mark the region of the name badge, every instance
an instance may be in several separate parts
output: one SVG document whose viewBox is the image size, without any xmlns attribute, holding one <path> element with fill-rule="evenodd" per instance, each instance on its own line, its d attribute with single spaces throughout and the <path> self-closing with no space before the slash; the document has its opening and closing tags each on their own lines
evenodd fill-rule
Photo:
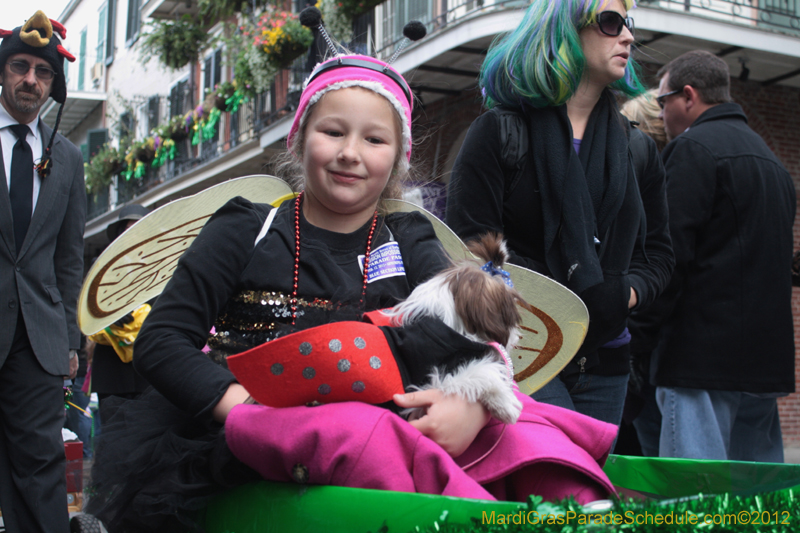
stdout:
<svg viewBox="0 0 800 533">
<path fill-rule="evenodd" d="M 386 278 L 406 275 L 404 267 L 402 255 L 398 243 L 393 241 L 385 244 L 371 251 L 370 255 L 369 272 L 367 282 L 369 283 Z M 363 274 L 364 269 L 365 255 L 358 255 L 358 261 Z"/>
</svg>

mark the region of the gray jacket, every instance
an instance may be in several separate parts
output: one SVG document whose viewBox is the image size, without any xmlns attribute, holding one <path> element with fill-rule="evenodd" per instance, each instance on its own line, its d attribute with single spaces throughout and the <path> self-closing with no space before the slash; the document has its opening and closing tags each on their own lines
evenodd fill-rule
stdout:
<svg viewBox="0 0 800 533">
<path fill-rule="evenodd" d="M 81 151 L 59 134 L 52 147 L 52 173 L 42 181 L 37 202 L 19 257 L 17 257 L 7 182 L 4 167 L 0 163 L 0 367 L 4 363 L 10 349 L 20 308 L 27 328 L 30 344 L 41 366 L 52 375 L 69 375 L 69 349 L 79 349 L 80 337 L 76 316 L 76 307 L 83 274 L 83 239 L 86 211 L 86 198 Z M 43 142 L 48 142 L 53 130 L 40 121 Z M 11 157 L 3 154 L 0 147 L 0 157 Z"/>
</svg>

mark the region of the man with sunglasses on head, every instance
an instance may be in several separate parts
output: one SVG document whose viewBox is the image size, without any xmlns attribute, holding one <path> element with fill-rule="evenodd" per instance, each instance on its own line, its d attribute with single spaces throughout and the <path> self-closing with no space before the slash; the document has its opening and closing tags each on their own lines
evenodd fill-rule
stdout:
<svg viewBox="0 0 800 533">
<path fill-rule="evenodd" d="M 63 376 L 76 374 L 80 341 L 75 308 L 83 274 L 83 237 L 86 207 L 83 162 L 80 150 L 56 132 L 61 111 L 52 130 L 38 117 L 41 108 L 51 96 L 62 108 L 67 96 L 63 59 L 75 60 L 60 44 L 66 30 L 39 10 L 25 24 L 12 31 L 0 29 L 0 162 L 0 293 L 2 300 L 0 307 L 0 506 L 6 532 L 68 532 L 68 519 L 64 446 L 61 434 L 64 418 Z"/>
<path fill-rule="evenodd" d="M 671 236 L 677 263 L 669 286 L 648 313 L 660 326 L 651 366 L 651 380 L 657 387 L 657 400 L 663 415 L 659 452 L 662 457 L 777 462 L 783 462 L 783 449 L 776 397 L 795 392 L 794 333 L 791 304 L 791 268 L 796 197 L 792 178 L 761 137 L 750 129 L 742 109 L 729 95 L 729 71 L 725 62 L 711 53 L 693 50 L 673 60 L 661 69 L 658 102 L 670 142 L 662 153 L 666 172 Z"/>
</svg>

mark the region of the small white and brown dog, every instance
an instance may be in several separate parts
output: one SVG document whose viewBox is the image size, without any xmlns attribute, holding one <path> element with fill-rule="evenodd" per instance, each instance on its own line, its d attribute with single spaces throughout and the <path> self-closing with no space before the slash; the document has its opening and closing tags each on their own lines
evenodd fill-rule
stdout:
<svg viewBox="0 0 800 533">
<path fill-rule="evenodd" d="M 515 397 L 513 389 L 513 367 L 507 352 L 518 342 L 521 318 L 517 304 L 522 298 L 513 287 L 509 274 L 502 269 L 508 258 L 507 248 L 501 236 L 494 234 L 488 234 L 467 244 L 468 248 L 480 261 L 466 259 L 455 263 L 415 289 L 406 300 L 384 312 L 391 316 L 393 323 L 408 325 L 426 317 L 438 318 L 454 330 L 474 341 L 488 344 L 486 356 L 460 365 L 454 372 L 445 374 L 438 369 L 433 370 L 428 384 L 415 390 L 439 389 L 446 395 L 457 394 L 468 400 L 481 402 L 496 419 L 511 424 L 516 422 L 522 409 L 522 403 Z M 424 413 L 411 410 L 409 415 L 414 418 Z"/>
</svg>

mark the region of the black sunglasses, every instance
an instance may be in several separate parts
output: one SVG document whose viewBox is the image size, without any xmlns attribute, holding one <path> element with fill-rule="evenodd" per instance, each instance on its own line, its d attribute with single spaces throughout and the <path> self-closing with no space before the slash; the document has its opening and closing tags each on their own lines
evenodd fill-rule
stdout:
<svg viewBox="0 0 800 533">
<path fill-rule="evenodd" d="M 634 30 L 634 22 L 632 17 L 622 17 L 622 15 L 614 11 L 604 11 L 597 14 L 596 21 L 601 32 L 606 35 L 615 37 L 621 35 L 623 27 L 627 27 L 633 36 Z"/>
<path fill-rule="evenodd" d="M 665 102 L 667 97 L 681 93 L 684 89 L 674 90 L 664 94 L 656 96 L 656 101 L 660 108 L 664 109 Z"/>
<path fill-rule="evenodd" d="M 35 71 L 35 77 L 42 81 L 51 81 L 55 76 L 55 71 L 45 66 L 39 66 L 31 67 L 27 61 L 13 61 L 9 63 L 9 67 L 12 72 L 18 75 L 25 76 L 33 68 Z"/>
</svg>

